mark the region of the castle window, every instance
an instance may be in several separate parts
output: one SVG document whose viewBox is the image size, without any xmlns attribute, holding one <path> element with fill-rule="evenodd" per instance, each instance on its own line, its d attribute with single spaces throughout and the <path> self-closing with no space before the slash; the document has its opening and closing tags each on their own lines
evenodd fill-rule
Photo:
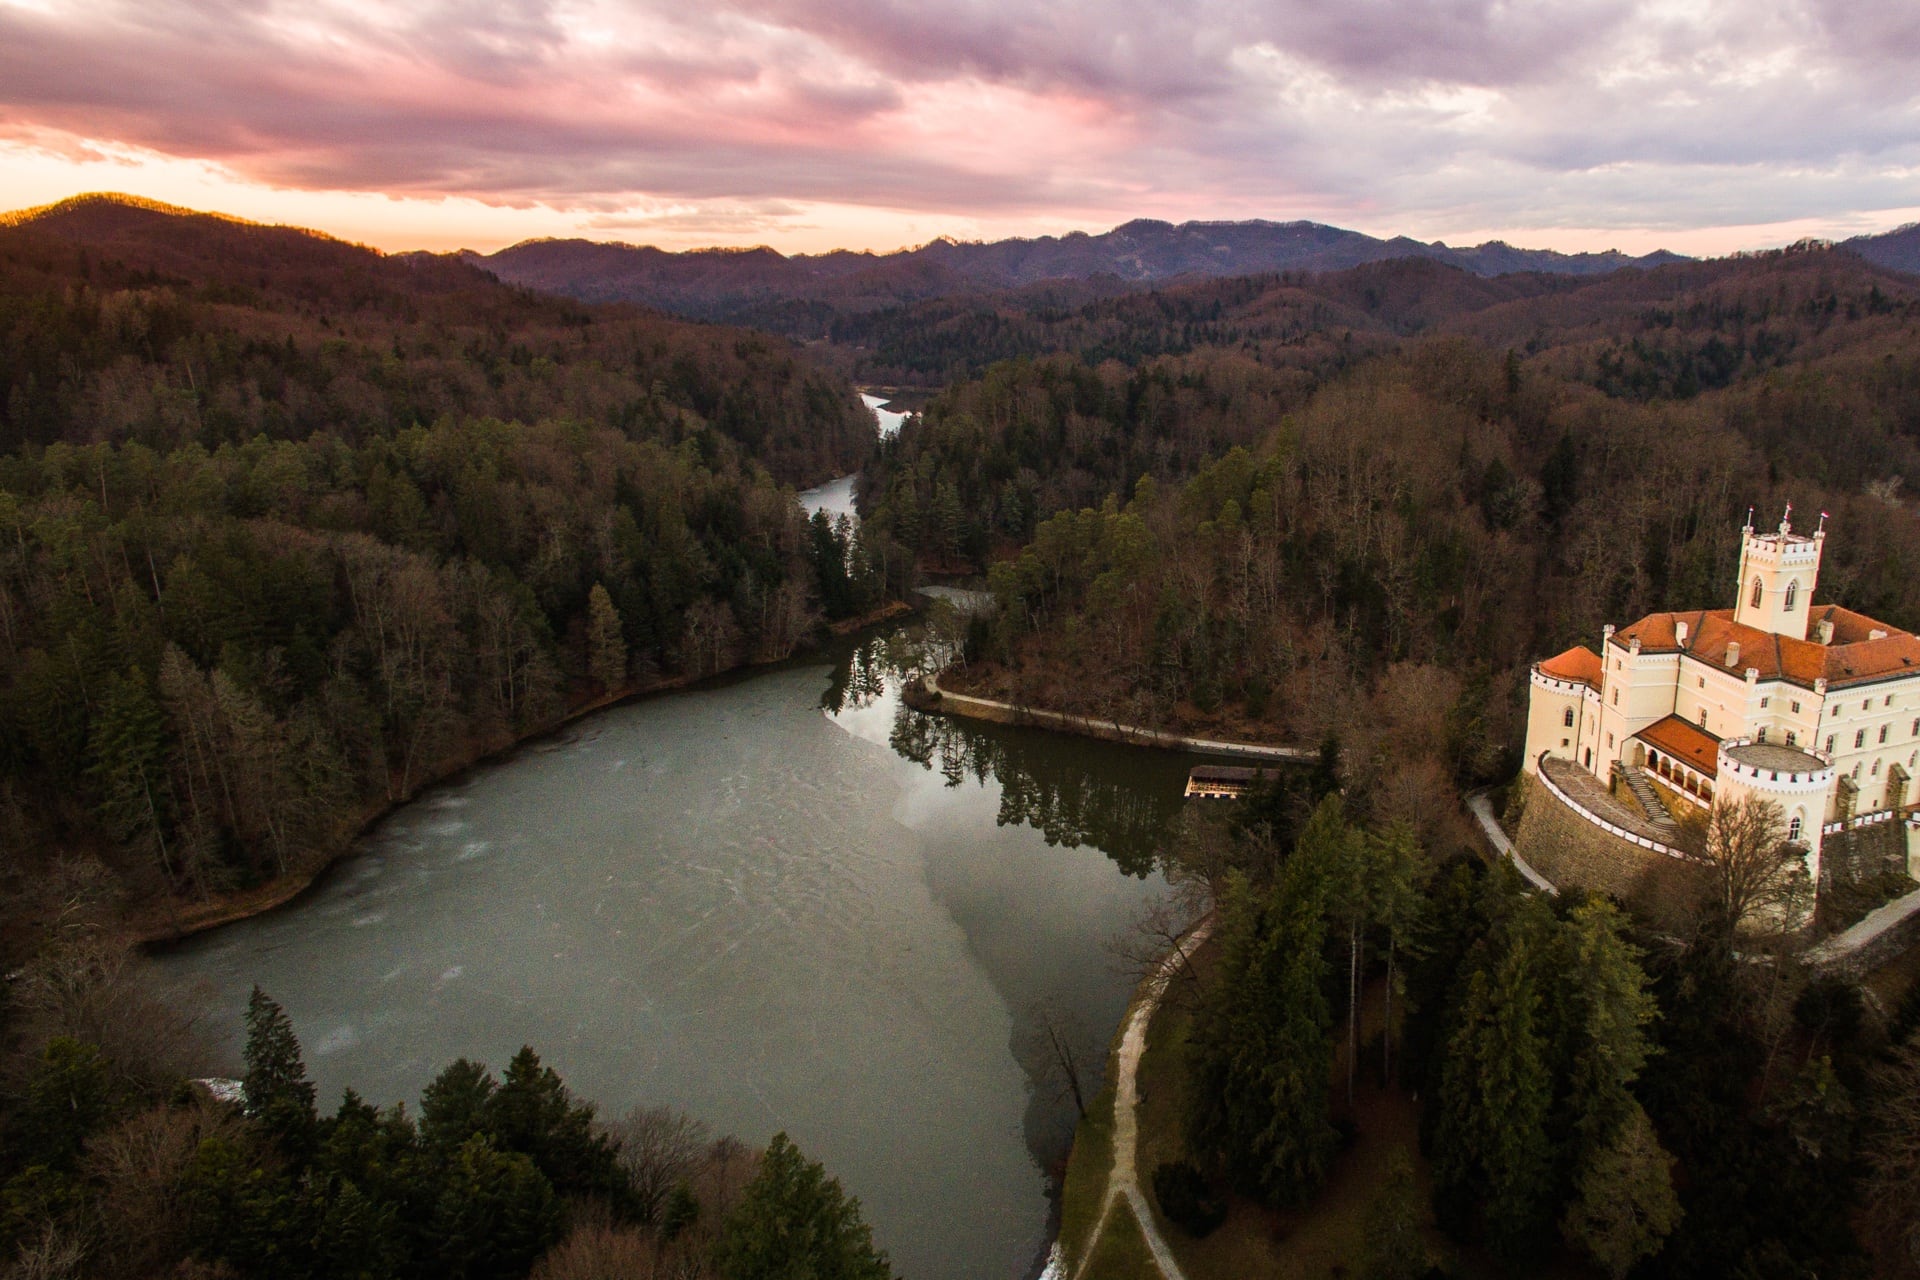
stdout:
<svg viewBox="0 0 1920 1280">
<path fill-rule="evenodd" d="M 1757 729 L 1756 736 L 1756 741 L 1760 743 L 1766 743 L 1768 739 L 1768 727 L 1763 725 Z"/>
<path fill-rule="evenodd" d="M 1563 726 L 1570 727 L 1574 724 L 1575 714 L 1573 708 L 1569 707 L 1563 711 Z"/>
<path fill-rule="evenodd" d="M 1762 605 L 1763 597 L 1763 585 L 1761 579 L 1757 577 L 1753 581 L 1750 598 L 1750 607 L 1758 608 Z"/>
<path fill-rule="evenodd" d="M 1619 701 L 1619 690 L 1617 688 L 1613 691 L 1612 704 L 1618 707 Z"/>
<path fill-rule="evenodd" d="M 1878 735 L 1878 742 L 1883 744 L 1887 741 L 1889 726 L 1884 724 L 1879 728 Z"/>
<path fill-rule="evenodd" d="M 1880 772 L 1881 761 L 1877 759 L 1873 762 L 1870 771 L 1871 776 L 1878 776 Z"/>
<path fill-rule="evenodd" d="M 1856 731 L 1854 743 L 1855 750 L 1864 747 L 1866 730 L 1863 728 Z"/>
<path fill-rule="evenodd" d="M 1706 728 L 1708 721 L 1708 711 L 1704 706 L 1699 710 L 1698 717 L 1698 721 L 1701 727 Z"/>
<path fill-rule="evenodd" d="M 1705 685 L 1704 677 L 1699 677 L 1697 680 L 1697 687 L 1704 689 Z"/>
<path fill-rule="evenodd" d="M 1797 745 L 1797 736 L 1796 732 L 1792 730 L 1786 731 L 1785 740 L 1786 745 L 1790 747 Z"/>
<path fill-rule="evenodd" d="M 1593 755 L 1591 748 L 1586 748 L 1584 755 L 1584 761 L 1585 765 L 1589 770 L 1592 767 Z"/>
<path fill-rule="evenodd" d="M 1790 819 L 1788 827 L 1788 838 L 1790 842 L 1798 842 L 1801 836 L 1802 824 L 1802 819 L 1798 814 Z"/>
<path fill-rule="evenodd" d="M 1607 749 L 1611 750 L 1614 746 L 1614 735 L 1610 733 L 1607 736 Z"/>
<path fill-rule="evenodd" d="M 1570 740 L 1564 737 L 1561 744 L 1563 749 L 1570 747 Z"/>
<path fill-rule="evenodd" d="M 1890 707 L 1893 703 L 1893 694 L 1887 694 L 1883 701 L 1883 706 Z"/>
<path fill-rule="evenodd" d="M 1920 737 L 1920 718 L 1916 718 L 1913 724 L 1913 736 Z"/>
<path fill-rule="evenodd" d="M 1797 596 L 1798 585 L 1797 580 L 1789 583 L 1785 594 L 1784 609 L 1789 612 L 1794 609 Z"/>
<path fill-rule="evenodd" d="M 1801 703 L 1797 700 L 1790 702 L 1790 708 L 1793 714 L 1800 714 L 1802 709 Z"/>
<path fill-rule="evenodd" d="M 1863 713 L 1871 710 L 1871 698 L 1863 700 L 1861 709 Z"/>
<path fill-rule="evenodd" d="M 1762 709 L 1767 709 L 1770 705 L 1770 697 L 1764 695 L 1759 702 Z"/>
<path fill-rule="evenodd" d="M 1825 753 L 1831 756 L 1835 748 L 1835 735 L 1829 734 L 1825 743 Z"/>
</svg>

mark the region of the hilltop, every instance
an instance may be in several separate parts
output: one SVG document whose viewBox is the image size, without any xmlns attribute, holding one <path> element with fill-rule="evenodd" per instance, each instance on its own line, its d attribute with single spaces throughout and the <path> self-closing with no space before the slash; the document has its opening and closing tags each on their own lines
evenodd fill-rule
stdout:
<svg viewBox="0 0 1920 1280">
<path fill-rule="evenodd" d="M 1421 259 L 1455 266 L 1481 277 L 1531 271 L 1583 277 L 1683 260 L 1663 251 L 1634 258 L 1617 252 L 1572 254 L 1522 249 L 1496 241 L 1462 249 L 1400 237 L 1384 239 L 1308 221 L 1169 222 L 1141 219 L 1102 233 L 967 243 L 943 238 L 913 249 L 884 254 L 846 252 L 787 256 L 768 248 L 668 252 L 652 247 L 573 240 L 535 240 L 488 255 L 463 255 L 506 280 L 581 299 L 633 301 L 698 318 L 748 323 L 809 337 L 819 336 L 828 317 L 914 301 L 1060 282 L 1101 282 L 1107 292 L 1177 280 L 1286 272 L 1327 272 L 1398 259 Z"/>
</svg>

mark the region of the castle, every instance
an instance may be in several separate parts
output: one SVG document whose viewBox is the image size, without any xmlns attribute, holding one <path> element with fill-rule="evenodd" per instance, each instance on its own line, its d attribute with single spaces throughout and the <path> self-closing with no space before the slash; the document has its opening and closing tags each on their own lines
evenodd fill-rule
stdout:
<svg viewBox="0 0 1920 1280">
<path fill-rule="evenodd" d="M 1531 774 L 1582 786 L 1630 787 L 1648 810 L 1710 809 L 1715 802 L 1757 795 L 1777 804 L 1816 884 L 1823 839 L 1850 826 L 1900 819 L 1917 799 L 1912 779 L 1920 769 L 1920 638 L 1839 606 L 1813 604 L 1826 532 L 1794 533 L 1789 510 L 1775 531 L 1744 527 L 1734 609 L 1650 614 L 1622 629 L 1604 627 L 1600 654 L 1579 645 L 1532 667 L 1525 768 Z"/>
</svg>

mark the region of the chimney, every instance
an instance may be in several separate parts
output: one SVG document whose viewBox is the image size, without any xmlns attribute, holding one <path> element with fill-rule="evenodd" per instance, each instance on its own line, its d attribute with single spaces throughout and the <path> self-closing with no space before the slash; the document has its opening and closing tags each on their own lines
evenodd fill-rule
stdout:
<svg viewBox="0 0 1920 1280">
<path fill-rule="evenodd" d="M 1728 644 L 1726 652 L 1725 665 L 1730 668 L 1737 668 L 1741 649 L 1739 642 L 1735 641 Z"/>
<path fill-rule="evenodd" d="M 1834 631 L 1834 625 L 1831 619 L 1822 619 L 1817 623 L 1816 634 L 1818 643 L 1825 645 L 1831 645 Z"/>
<path fill-rule="evenodd" d="M 1676 621 L 1675 626 L 1676 644 L 1683 649 L 1687 646 L 1689 631 L 1688 624 L 1684 621 Z"/>
</svg>

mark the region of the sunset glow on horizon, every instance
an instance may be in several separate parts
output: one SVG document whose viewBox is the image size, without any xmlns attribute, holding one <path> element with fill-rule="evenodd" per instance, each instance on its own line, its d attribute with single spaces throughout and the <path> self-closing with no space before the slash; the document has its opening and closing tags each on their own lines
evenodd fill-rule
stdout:
<svg viewBox="0 0 1920 1280">
<path fill-rule="evenodd" d="M 346 0 L 152 0 L 148 3 L 0 0 L 0 205 L 16 210 L 91 191 L 116 191 L 246 218 L 306 226 L 388 250 L 492 249 L 540 235 L 685 247 L 768 245 L 786 252 L 907 248 L 943 236 L 974 240 L 1106 230 L 1129 219 L 1310 221 L 1463 245 L 1496 238 L 1535 248 L 1713 253 L 1882 231 L 1920 219 L 1920 14 L 1872 13 L 1832 0 L 1762 5 L 1579 0 L 1522 11 L 1482 0 L 1440 6 L 1371 0 L 1332 13 L 1298 0 L 1243 6 L 1210 0 L 1177 15 L 1157 5 L 1066 0 L 911 9 L 882 0 L 732 0 L 707 8 L 590 0 L 446 0 L 429 8 Z"/>
</svg>

